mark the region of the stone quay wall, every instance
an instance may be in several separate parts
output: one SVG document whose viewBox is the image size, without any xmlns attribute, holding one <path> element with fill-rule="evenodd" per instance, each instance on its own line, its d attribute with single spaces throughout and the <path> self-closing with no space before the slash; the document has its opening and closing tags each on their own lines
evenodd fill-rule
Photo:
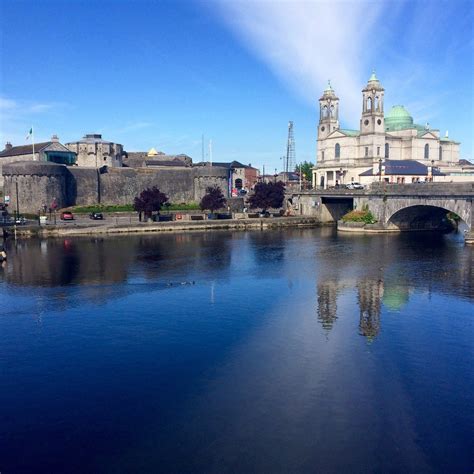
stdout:
<svg viewBox="0 0 474 474">
<path fill-rule="evenodd" d="M 199 201 L 205 193 L 208 186 L 218 185 L 228 198 L 228 174 L 226 169 L 218 167 L 161 168 L 157 169 L 143 168 L 132 169 L 128 168 L 104 168 L 100 169 L 71 167 L 47 162 L 17 162 L 3 166 L 4 188 L 4 196 L 10 196 L 10 209 L 17 210 L 21 213 L 35 213 L 44 206 L 50 207 L 54 200 L 59 208 L 77 205 L 89 205 L 93 204 L 116 205 L 131 204 L 136 196 L 146 188 L 156 186 L 169 197 L 170 201 L 176 203 Z"/>
</svg>

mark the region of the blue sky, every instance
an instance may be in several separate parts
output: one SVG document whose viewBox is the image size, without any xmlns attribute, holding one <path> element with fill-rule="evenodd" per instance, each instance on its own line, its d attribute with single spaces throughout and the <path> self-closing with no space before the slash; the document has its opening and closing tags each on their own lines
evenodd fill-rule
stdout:
<svg viewBox="0 0 474 474">
<path fill-rule="evenodd" d="M 22 144 L 31 125 L 35 127 L 35 141 L 47 140 L 55 132 L 63 143 L 81 138 L 86 133 L 101 132 L 105 139 L 122 143 L 127 151 L 149 150 L 152 146 L 168 153 L 186 153 L 198 162 L 201 158 L 201 136 L 211 140 L 214 161 L 238 160 L 271 170 L 282 167 L 288 120 L 294 120 L 297 160 L 314 160 L 316 144 L 317 101 L 329 77 L 340 100 L 341 126 L 358 128 L 362 89 L 374 67 L 384 87 L 386 112 L 394 104 L 404 104 L 418 123 L 429 124 L 461 142 L 461 157 L 474 159 L 473 140 L 473 76 L 474 62 L 473 1 L 330 1 L 293 2 L 289 1 L 189 1 L 115 0 L 12 1 L 0 0 L 1 57 L 0 86 L 0 143 Z"/>
</svg>

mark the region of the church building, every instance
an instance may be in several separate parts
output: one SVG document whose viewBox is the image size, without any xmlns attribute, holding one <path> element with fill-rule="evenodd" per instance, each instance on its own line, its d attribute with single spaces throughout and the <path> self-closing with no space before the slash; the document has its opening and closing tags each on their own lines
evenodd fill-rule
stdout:
<svg viewBox="0 0 474 474">
<path fill-rule="evenodd" d="M 339 128 L 339 100 L 330 83 L 319 100 L 320 110 L 318 129 L 316 165 L 313 170 L 313 187 L 320 187 L 324 188 L 349 185 L 352 181 L 364 184 L 379 180 L 394 183 L 437 180 L 444 181 L 474 180 L 474 168 L 464 173 L 459 158 L 459 142 L 450 139 L 447 134 L 441 138 L 439 130 L 430 128 L 428 124 L 424 126 L 415 124 L 408 111 L 402 105 L 395 105 L 385 116 L 384 105 L 384 89 L 374 72 L 362 92 L 362 111 L 358 130 Z"/>
</svg>

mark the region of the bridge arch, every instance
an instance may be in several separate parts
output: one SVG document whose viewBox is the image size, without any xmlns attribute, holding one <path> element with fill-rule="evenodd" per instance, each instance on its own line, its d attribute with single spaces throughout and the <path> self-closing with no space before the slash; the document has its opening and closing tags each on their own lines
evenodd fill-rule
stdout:
<svg viewBox="0 0 474 474">
<path fill-rule="evenodd" d="M 451 224 L 446 215 L 450 212 L 456 214 L 460 219 L 459 224 L 463 224 L 466 228 L 471 228 L 470 212 L 465 212 L 465 208 L 462 206 L 451 205 L 446 203 L 436 203 L 414 203 L 403 206 L 388 213 L 386 224 L 390 227 L 394 227 L 403 230 L 444 230 L 449 228 Z"/>
</svg>

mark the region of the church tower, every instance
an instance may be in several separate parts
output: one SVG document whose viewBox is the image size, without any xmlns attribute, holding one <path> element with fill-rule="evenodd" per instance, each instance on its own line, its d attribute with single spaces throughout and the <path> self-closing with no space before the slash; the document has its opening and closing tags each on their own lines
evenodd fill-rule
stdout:
<svg viewBox="0 0 474 474">
<path fill-rule="evenodd" d="M 363 97 L 363 103 L 362 114 L 360 122 L 360 131 L 361 135 L 378 134 L 385 134 L 384 115 L 384 90 L 376 76 L 375 72 L 373 72 L 366 86 L 362 91 Z"/>
<path fill-rule="evenodd" d="M 320 106 L 320 116 L 318 130 L 318 140 L 323 140 L 331 133 L 339 128 L 338 112 L 339 104 L 339 100 L 331 86 L 330 81 L 328 81 L 328 85 L 322 96 L 319 100 Z"/>
<path fill-rule="evenodd" d="M 358 160 L 365 160 L 364 165 L 371 166 L 384 156 L 385 136 L 384 109 L 384 90 L 373 71 L 366 86 L 362 91 L 363 97 L 363 102 L 362 113 L 360 121 L 360 130 Z"/>
</svg>

